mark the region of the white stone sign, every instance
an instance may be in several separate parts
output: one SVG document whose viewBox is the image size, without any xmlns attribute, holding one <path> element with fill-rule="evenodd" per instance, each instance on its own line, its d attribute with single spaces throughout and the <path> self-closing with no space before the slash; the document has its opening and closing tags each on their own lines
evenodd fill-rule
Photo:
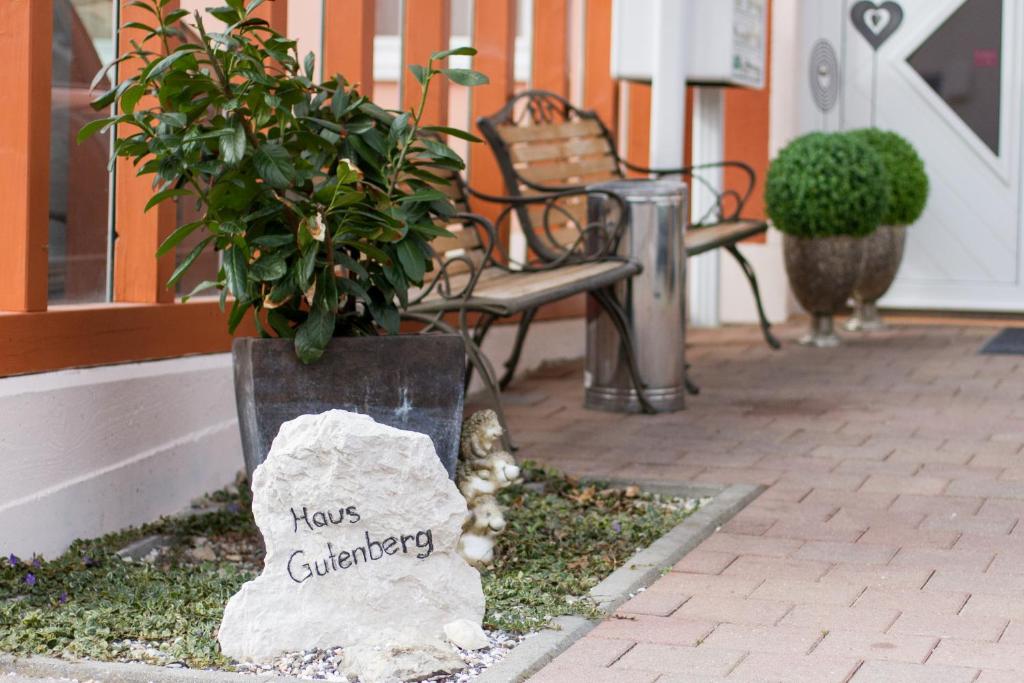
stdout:
<svg viewBox="0 0 1024 683">
<path fill-rule="evenodd" d="M 456 551 L 467 510 L 466 502 L 446 473 L 428 436 L 379 424 L 367 416 L 336 410 L 317 415 L 306 415 L 283 424 L 265 462 L 253 476 L 253 514 L 266 542 L 265 570 L 228 601 L 219 634 L 223 654 L 242 661 L 265 661 L 283 653 L 316 648 L 353 647 L 353 652 L 392 649 L 435 651 L 445 648 L 445 626 L 464 619 L 479 628 L 485 607 L 479 574 Z"/>
</svg>

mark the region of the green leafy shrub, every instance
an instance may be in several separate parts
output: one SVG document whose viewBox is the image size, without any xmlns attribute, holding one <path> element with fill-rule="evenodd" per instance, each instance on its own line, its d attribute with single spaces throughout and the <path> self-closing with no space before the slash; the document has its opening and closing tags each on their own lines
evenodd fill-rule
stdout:
<svg viewBox="0 0 1024 683">
<path fill-rule="evenodd" d="M 79 140 L 117 124 L 115 155 L 132 159 L 141 175 L 153 175 L 154 195 L 146 209 L 164 201 L 195 201 L 203 217 L 177 228 L 158 249 L 158 256 L 171 251 L 195 230 L 206 234 L 174 272 L 167 285 L 173 286 L 206 248 L 221 252 L 223 264 L 215 281 L 202 283 L 196 290 L 219 288 L 222 310 L 233 296 L 228 323 L 232 332 L 251 309 L 261 334 L 293 338 L 298 358 L 307 363 L 319 358 L 332 337 L 398 332 L 400 307 L 407 304 L 409 288 L 421 284 L 431 262 L 428 242 L 446 232 L 437 221 L 453 214 L 453 206 L 437 187 L 464 167 L 462 159 L 439 139 L 446 134 L 478 142 L 472 135 L 456 129 L 419 126 L 431 80 L 439 75 L 471 87 L 488 81 L 476 71 L 441 67 L 448 56 L 476 54 L 470 47 L 435 53 L 427 65 L 409 67 L 423 90 L 419 106 L 408 112 L 386 111 L 370 102 L 340 75 L 316 84 L 312 53 L 300 63 L 295 42 L 280 35 L 251 13 L 263 0 L 231 0 L 207 12 L 226 26 L 208 33 L 201 14 L 168 8 L 167 0 L 135 0 L 130 3 L 153 15 L 149 23 L 131 22 L 126 27 L 144 32 L 144 39 L 117 60 L 142 65 L 138 74 L 123 80 L 92 103 L 97 110 L 117 104 L 120 114 L 91 122 L 80 131 Z"/>
<path fill-rule="evenodd" d="M 776 228 L 791 235 L 808 238 L 840 235 L 863 236 L 873 231 L 879 224 L 885 209 L 885 171 L 879 156 L 865 143 L 848 135 L 816 132 L 799 137 L 787 145 L 771 163 L 766 180 L 765 200 L 767 211 Z"/>
<path fill-rule="evenodd" d="M 929 191 L 929 183 L 923 162 L 912 145 L 898 133 L 872 128 L 850 131 L 848 135 L 869 145 L 879 156 L 886 171 L 887 178 L 886 191 L 887 204 L 881 220 L 882 225 L 908 225 L 916 221 L 923 211 Z"/>
</svg>

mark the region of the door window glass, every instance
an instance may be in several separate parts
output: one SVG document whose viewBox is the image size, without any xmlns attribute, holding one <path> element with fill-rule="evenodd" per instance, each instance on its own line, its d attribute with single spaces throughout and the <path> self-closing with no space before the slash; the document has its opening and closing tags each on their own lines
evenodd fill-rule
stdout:
<svg viewBox="0 0 1024 683">
<path fill-rule="evenodd" d="M 1002 0 L 966 0 L 908 59 L 909 64 L 983 142 L 998 156 L 999 152 L 1001 93 L 1001 44 Z"/>
</svg>

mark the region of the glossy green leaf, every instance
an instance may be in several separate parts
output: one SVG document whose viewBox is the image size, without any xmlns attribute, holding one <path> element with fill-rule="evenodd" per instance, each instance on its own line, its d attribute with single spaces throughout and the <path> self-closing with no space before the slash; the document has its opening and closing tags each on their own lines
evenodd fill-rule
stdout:
<svg viewBox="0 0 1024 683">
<path fill-rule="evenodd" d="M 481 73 L 471 69 L 455 68 L 449 68 L 441 70 L 452 82 L 461 85 L 471 87 L 488 84 L 490 82 L 488 77 Z"/>
<path fill-rule="evenodd" d="M 254 155 L 254 159 L 257 171 L 261 178 L 274 188 L 281 189 L 287 188 L 295 177 L 295 170 L 291 155 L 284 147 L 276 143 L 266 143 L 257 148 Z"/>
<path fill-rule="evenodd" d="M 323 306 L 316 306 L 310 311 L 306 321 L 299 326 L 295 336 L 294 345 L 296 353 L 301 362 L 308 364 L 315 362 L 322 356 L 333 335 L 335 326 L 335 315 Z"/>
</svg>

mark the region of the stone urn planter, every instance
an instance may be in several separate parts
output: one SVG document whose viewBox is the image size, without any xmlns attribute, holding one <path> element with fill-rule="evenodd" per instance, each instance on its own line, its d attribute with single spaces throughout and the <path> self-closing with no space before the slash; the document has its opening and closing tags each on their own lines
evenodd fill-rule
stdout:
<svg viewBox="0 0 1024 683">
<path fill-rule="evenodd" d="M 812 317 L 810 333 L 801 338 L 801 343 L 817 347 L 831 347 L 840 344 L 834 331 L 833 314 L 844 309 L 860 274 L 864 237 L 873 233 L 879 224 L 886 204 L 884 169 L 878 154 L 866 143 L 844 133 L 809 133 L 790 142 L 772 162 L 767 175 L 765 198 L 767 211 L 775 227 L 784 233 L 784 261 L 791 288 L 796 298 Z"/>
<path fill-rule="evenodd" d="M 884 328 L 876 303 L 893 283 L 903 255 L 906 239 L 906 227 L 915 222 L 924 210 L 929 189 L 929 183 L 923 162 L 912 145 L 897 133 L 872 128 L 851 131 L 848 135 L 872 148 L 880 158 L 885 172 L 885 187 L 886 205 L 877 230 L 865 239 L 860 272 L 853 294 L 855 314 L 847 321 L 846 328 L 851 331 L 869 331 Z"/>
<path fill-rule="evenodd" d="M 843 310 L 858 278 L 864 238 L 845 236 L 807 238 L 785 235 L 783 244 L 785 267 L 792 291 L 803 308 L 812 315 L 811 331 L 800 339 L 800 343 L 817 347 L 836 347 L 840 342 L 834 331 L 833 315 Z"/>
<path fill-rule="evenodd" d="M 370 415 L 375 421 L 397 428 L 425 433 L 431 437 L 438 455 L 452 479 L 457 461 L 464 400 L 465 346 L 457 334 L 414 335 L 333 338 L 318 363 L 305 365 L 296 356 L 292 339 L 238 338 L 233 343 L 235 390 L 246 470 L 250 476 L 258 465 L 263 462 L 282 423 L 304 414 L 318 414 L 334 408 Z"/>
<path fill-rule="evenodd" d="M 845 328 L 850 331 L 867 331 L 883 329 L 885 326 L 879 314 L 876 301 L 885 294 L 893 282 L 902 259 L 906 238 L 906 226 L 882 225 L 873 233 L 863 239 L 862 250 L 858 277 L 853 289 L 854 313 L 846 323 Z"/>
</svg>

